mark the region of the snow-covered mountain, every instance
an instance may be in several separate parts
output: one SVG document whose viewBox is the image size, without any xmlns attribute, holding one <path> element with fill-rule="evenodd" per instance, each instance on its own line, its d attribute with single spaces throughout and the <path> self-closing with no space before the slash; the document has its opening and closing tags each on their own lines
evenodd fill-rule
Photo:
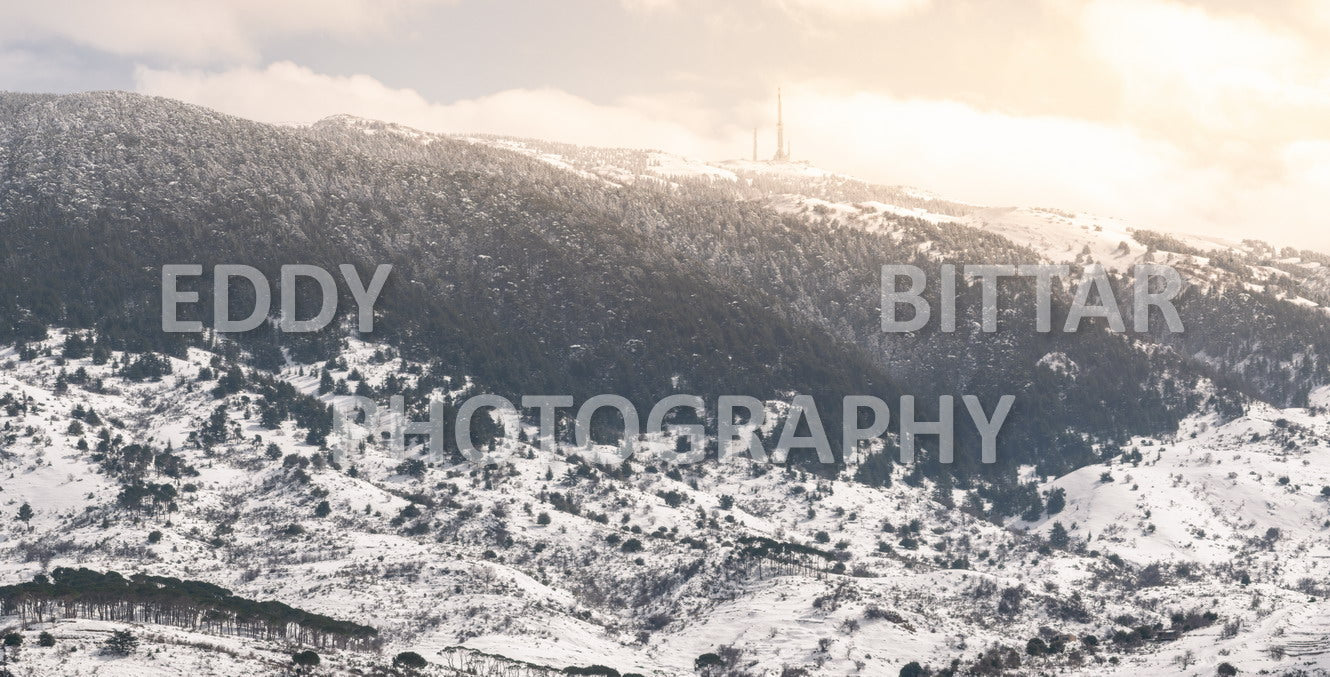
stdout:
<svg viewBox="0 0 1330 677">
<path fill-rule="evenodd" d="M 800 163 L 700 162 L 653 151 L 586 148 L 522 139 L 440 135 L 344 116 L 301 129 L 265 126 L 170 101 L 108 92 L 64 97 L 0 95 L 0 512 L 0 629 L 22 638 L 13 674 L 281 674 L 299 651 L 316 651 L 325 674 L 899 675 L 927 669 L 939 674 L 1214 674 L 1224 663 L 1254 674 L 1330 671 L 1325 539 L 1330 530 L 1330 374 L 1324 255 L 1168 233 L 1086 215 L 959 204 L 914 188 L 876 186 Z M 750 394 L 768 402 L 767 440 L 782 419 L 784 395 L 1018 393 L 997 465 L 979 465 L 963 436 L 954 465 L 941 465 L 925 443 L 918 465 L 894 463 L 896 428 L 833 466 L 734 459 L 681 466 L 665 459 L 673 437 L 645 437 L 632 461 L 610 464 L 611 447 L 576 448 L 564 427 L 557 450 L 538 449 L 533 419 L 495 421 L 485 434 L 494 444 L 483 462 L 394 457 L 374 435 L 338 463 L 330 451 L 329 407 L 355 394 L 381 401 L 401 392 L 419 420 L 429 397 L 455 403 L 475 393 L 617 392 L 639 403 L 677 392 Z M 878 271 L 883 263 L 1101 263 L 1116 272 L 1142 261 L 1170 262 L 1185 273 L 1184 334 L 1114 334 L 1097 324 L 1080 333 L 1049 336 L 1020 331 L 1032 290 L 1013 288 L 1000 320 L 1008 331 L 883 335 L 878 324 Z M 159 266 L 184 261 L 246 263 L 272 273 L 280 263 L 395 265 L 371 333 L 358 334 L 346 312 L 319 334 L 162 335 Z M 77 569 L 176 579 L 127 579 L 165 591 L 135 608 L 124 589 L 76 590 Z M 123 658 L 100 650 L 110 632 L 130 629 L 141 647 Z M 962 284 L 963 309 L 979 292 Z M 616 438 L 608 424 L 593 439 Z"/>
</svg>

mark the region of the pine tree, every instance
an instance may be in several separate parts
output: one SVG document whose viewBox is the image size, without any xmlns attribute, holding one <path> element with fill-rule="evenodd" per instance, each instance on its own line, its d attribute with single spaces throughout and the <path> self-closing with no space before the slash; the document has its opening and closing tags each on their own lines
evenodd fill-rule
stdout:
<svg viewBox="0 0 1330 677">
<path fill-rule="evenodd" d="M 62 356 L 68 359 L 81 359 L 87 356 L 88 353 L 87 344 L 81 336 L 77 334 L 71 334 L 65 338 L 62 350 Z"/>
<path fill-rule="evenodd" d="M 1066 502 L 1066 493 L 1064 489 L 1060 488 L 1054 488 L 1048 493 L 1046 505 L 1046 510 L 1049 515 L 1055 515 L 1059 513 L 1065 508 Z"/>
<path fill-rule="evenodd" d="M 331 393 L 335 387 L 334 381 L 326 366 L 321 373 L 318 391 L 320 395 Z"/>
<path fill-rule="evenodd" d="M 20 507 L 17 514 L 17 518 L 21 521 L 27 524 L 34 515 L 34 512 L 29 504 L 25 502 Z"/>
<path fill-rule="evenodd" d="M 1034 489 L 1030 487 L 1028 496 L 1028 503 L 1025 510 L 1021 515 L 1022 519 L 1029 522 L 1037 521 L 1042 516 L 1044 508 L 1042 499 Z M 1022 485 L 1029 488 L 1031 485 Z"/>
<path fill-rule="evenodd" d="M 116 630 L 104 643 L 105 648 L 108 653 L 118 656 L 127 656 L 135 652 L 139 644 L 139 639 L 127 630 Z"/>
<path fill-rule="evenodd" d="M 399 668 L 418 669 L 422 669 L 428 666 L 428 662 L 419 654 L 415 652 L 408 651 L 397 654 L 393 661 L 393 666 Z"/>
<path fill-rule="evenodd" d="M 1070 537 L 1064 526 L 1059 522 L 1055 521 L 1049 534 L 1049 544 L 1054 547 L 1059 548 L 1066 548 L 1070 541 Z"/>
</svg>

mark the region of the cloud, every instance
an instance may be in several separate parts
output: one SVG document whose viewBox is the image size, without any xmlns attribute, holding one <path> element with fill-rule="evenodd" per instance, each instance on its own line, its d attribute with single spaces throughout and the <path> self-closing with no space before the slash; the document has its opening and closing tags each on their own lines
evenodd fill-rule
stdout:
<svg viewBox="0 0 1330 677">
<path fill-rule="evenodd" d="M 921 186 L 952 198 L 980 204 L 1057 207 L 1119 217 L 1144 228 L 1263 239 L 1279 244 L 1330 250 L 1330 232 L 1309 226 L 1323 220 L 1324 195 L 1330 194 L 1330 140 L 1299 138 L 1273 142 L 1260 156 L 1266 170 L 1256 173 L 1243 163 L 1214 162 L 1208 154 L 1146 127 L 1048 115 L 1015 115 L 955 101 L 905 98 L 867 91 L 840 92 L 816 85 L 787 87 L 785 102 L 787 133 L 793 137 L 794 154 L 826 168 L 853 174 L 873 181 Z"/>
<path fill-rule="evenodd" d="M 891 18 L 923 9 L 929 6 L 932 0 L 838 0 L 834 1 L 818 0 L 764 0 L 780 7 L 786 11 L 802 17 L 825 16 L 847 19 L 862 18 Z"/>
<path fill-rule="evenodd" d="M 1087 47 L 1118 74 L 1124 94 L 1124 112 L 1134 121 L 1170 132 L 1205 154 L 1265 152 L 1308 136 L 1326 138 L 1325 120 L 1330 119 L 1330 58 L 1306 37 L 1248 15 L 1214 14 L 1200 7 L 1161 0 L 1095 0 L 1086 4 L 1080 21 Z M 1251 163 L 1260 158 L 1230 158 Z"/>
<path fill-rule="evenodd" d="M 1086 50 L 1116 73 L 1121 90 L 1120 120 L 1155 136 L 1169 139 L 1189 160 L 1190 167 L 1207 167 L 1209 175 L 1219 177 L 1208 194 L 1179 201 L 1179 223 L 1195 229 L 1204 228 L 1327 248 L 1330 236 L 1312 226 L 1322 219 L 1314 205 L 1322 204 L 1330 186 L 1330 126 L 1330 55 L 1315 34 L 1315 21 L 1282 19 L 1274 12 L 1262 13 L 1263 6 L 1248 6 L 1248 13 L 1220 12 L 1205 6 L 1166 0 L 1092 0 L 1080 4 L 1078 22 Z M 1174 194 L 1171 182 L 1153 190 L 1154 194 Z M 1306 17 L 1309 8 L 1296 6 L 1295 17 Z"/>
<path fill-rule="evenodd" d="M 66 79 L 70 73 L 69 64 L 52 59 L 46 58 L 23 49 L 0 49 L 0 80 L 7 87 L 17 90 L 28 88 L 40 89 L 49 87 L 51 82 Z"/>
<path fill-rule="evenodd" d="M 274 36 L 313 35 L 348 37 L 381 34 L 412 9 L 438 0 L 295 0 L 276 2 L 261 0 L 218 0 L 211 2 L 180 2 L 176 0 L 109 0 L 85 3 L 79 0 L 45 0 L 41 2 L 12 2 L 0 4 L 0 42 L 32 42 L 59 40 L 117 55 L 163 57 L 196 63 L 232 60 L 251 61 L 259 57 L 261 39 Z"/>
<path fill-rule="evenodd" d="M 619 0 L 620 4 L 627 10 L 631 12 L 650 12 L 676 9 L 679 3 L 678 0 Z"/>
<path fill-rule="evenodd" d="M 277 123 L 308 123 L 339 113 L 390 121 L 429 131 L 448 133 L 490 133 L 531 137 L 587 145 L 666 148 L 707 158 L 719 150 L 715 141 L 698 132 L 694 126 L 706 126 L 708 117 L 696 113 L 675 117 L 672 112 L 680 110 L 679 100 L 668 97 L 638 97 L 611 104 L 598 104 L 556 89 L 513 89 L 445 104 L 430 102 L 414 90 L 392 88 L 367 75 L 329 76 L 290 62 L 278 62 L 261 69 L 245 67 L 218 72 L 191 70 L 161 70 L 140 66 L 135 73 L 136 89 L 142 92 L 180 99 L 251 119 Z"/>
<path fill-rule="evenodd" d="M 1111 207 L 1125 194 L 1143 193 L 1164 175 L 1176 174 L 1185 162 L 1181 152 L 1165 143 L 1145 138 L 1128 130 L 1065 117 L 1011 115 L 952 101 L 903 99 L 867 91 L 831 96 L 805 88 L 794 88 L 787 97 L 787 112 L 795 143 L 835 159 L 837 166 L 852 173 L 931 187 L 944 186 L 958 197 L 988 204 L 1044 204 L 1059 199 L 1082 206 Z"/>
<path fill-rule="evenodd" d="M 764 7 L 779 9 L 795 19 L 806 20 L 833 19 L 876 19 L 891 18 L 927 8 L 934 0 L 748 0 L 742 3 L 724 4 L 706 0 L 618 0 L 623 7 L 632 12 L 653 12 L 682 9 L 686 6 L 689 11 L 696 12 L 721 13 L 732 16 Z"/>
</svg>

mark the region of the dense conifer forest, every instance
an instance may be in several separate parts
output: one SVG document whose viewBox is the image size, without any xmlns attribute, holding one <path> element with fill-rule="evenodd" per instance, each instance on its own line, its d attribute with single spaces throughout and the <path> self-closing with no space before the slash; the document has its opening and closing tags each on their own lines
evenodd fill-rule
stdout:
<svg viewBox="0 0 1330 677">
<path fill-rule="evenodd" d="M 1025 263 L 1038 256 L 994 234 L 960 225 L 900 217 L 889 233 L 851 227 L 832 214 L 791 214 L 770 208 L 767 198 L 796 190 L 834 200 L 894 199 L 960 215 L 967 207 L 838 178 L 813 182 L 757 175 L 738 182 L 698 179 L 618 183 L 482 143 L 442 136 L 419 138 L 336 118 L 308 128 L 282 128 L 250 122 L 172 101 L 119 93 L 60 96 L 0 95 L 0 342 L 22 345 L 54 326 L 84 329 L 91 349 L 181 354 L 188 345 L 216 345 L 214 334 L 166 334 L 160 328 L 160 267 L 170 263 L 203 262 L 206 275 L 181 285 L 201 294 L 192 316 L 211 326 L 211 267 L 221 262 L 253 265 L 275 282 L 282 263 L 355 264 L 364 280 L 381 263 L 395 266 L 377 307 L 374 339 L 397 347 L 403 356 L 429 365 L 426 386 L 468 377 L 500 395 L 622 393 L 642 409 L 670 392 L 774 397 L 795 390 L 825 401 L 824 420 L 839 421 L 837 405 L 845 394 L 915 395 L 925 404 L 940 395 L 1016 396 L 995 467 L 980 465 L 974 433 L 959 427 L 957 463 L 943 468 L 925 454 L 922 473 L 992 480 L 994 500 L 1007 500 L 1017 466 L 1032 464 L 1057 474 L 1104 457 L 1132 434 L 1164 433 L 1197 409 L 1236 415 L 1248 397 L 1295 405 L 1330 375 L 1323 355 L 1330 341 L 1322 315 L 1238 284 L 1191 284 L 1178 304 L 1188 330 L 1184 334 L 1119 335 L 1097 324 L 1075 334 L 1030 332 L 1033 284 L 1004 282 L 1002 324 L 1012 330 L 982 334 L 973 321 L 980 289 L 961 284 L 959 331 L 886 334 L 879 329 L 879 268 L 884 264 L 918 264 L 935 280 L 941 263 Z M 345 329 L 340 323 L 314 334 L 282 334 L 269 325 L 230 338 L 238 378 L 256 378 L 288 359 L 313 366 L 335 357 Z M 296 416 L 319 440 L 321 408 L 274 390 L 267 398 L 276 421 Z M 628 169 L 651 161 L 640 151 L 565 148 L 576 166 L 610 162 Z M 1079 367 L 1074 378 L 1035 367 L 1048 354 L 1060 354 Z M 235 316 L 247 315 L 253 292 L 238 280 L 230 294 Z M 1280 253 L 1214 262 L 1235 275 Z M 308 317 L 318 302 L 304 286 L 297 306 Z M 1185 253 L 1185 246 L 1146 233 L 1144 242 Z M 1069 289 L 1056 294 L 1054 317 L 1066 312 Z M 127 372 L 151 377 L 153 364 L 135 361 Z M 1130 298 L 1126 279 L 1114 278 L 1119 300 Z M 339 318 L 355 313 L 343 288 Z"/>
</svg>

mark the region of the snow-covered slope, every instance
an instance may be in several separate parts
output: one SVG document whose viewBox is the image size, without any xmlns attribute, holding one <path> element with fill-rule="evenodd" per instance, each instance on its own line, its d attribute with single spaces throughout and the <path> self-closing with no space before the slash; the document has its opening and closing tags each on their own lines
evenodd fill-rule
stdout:
<svg viewBox="0 0 1330 677">
<path fill-rule="evenodd" d="M 4 323 L 10 342 L 0 348 L 0 586 L 38 585 L 67 566 L 220 584 L 248 602 L 270 601 L 379 630 L 373 641 L 321 643 L 301 634 L 242 635 L 214 616 L 170 615 L 174 623 L 21 615 L 7 608 L 0 630 L 21 632 L 19 668 L 33 674 L 177 670 L 199 675 L 278 672 L 294 652 L 317 649 L 329 674 L 384 674 L 401 651 L 423 655 L 436 674 L 896 675 L 913 661 L 950 674 L 1213 674 L 1225 662 L 1246 671 L 1326 671 L 1325 344 L 1318 304 L 1330 303 L 1323 255 L 1162 234 L 1106 219 L 1035 209 L 982 209 L 909 188 L 876 186 L 800 163 L 707 163 L 651 151 L 575 147 L 525 139 L 438 136 L 374 121 L 338 118 L 301 130 L 272 128 L 130 95 L 36 98 L 14 119 L 2 216 L 24 254 L 5 259 L 9 294 L 37 321 Z M 321 431 L 327 404 L 400 392 L 450 401 L 487 389 L 512 392 L 517 380 L 571 366 L 559 384 L 583 386 L 607 375 L 651 392 L 694 388 L 701 377 L 745 372 L 770 397 L 794 387 L 778 378 L 838 389 L 869 372 L 943 388 L 1018 384 L 1053 410 L 1002 467 L 950 471 L 893 466 L 876 455 L 890 440 L 821 473 L 786 465 L 730 460 L 678 466 L 659 456 L 675 447 L 672 435 L 635 440 L 643 455 L 612 464 L 612 449 L 532 446 L 533 422 L 510 420 L 482 463 L 393 457 L 376 434 L 332 457 Z M 1013 333 L 883 337 L 876 318 L 877 269 L 885 260 L 1132 262 L 1157 259 L 1183 268 L 1197 292 L 1184 337 L 1110 335 L 1092 330 L 1050 344 Z M 199 257 L 247 249 L 430 261 L 403 272 L 412 303 L 388 304 L 393 344 L 203 337 L 164 342 L 152 325 L 137 332 L 143 298 L 155 299 L 154 260 L 133 255 L 174 243 L 182 231 Z M 145 644 L 125 659 L 95 649 L 110 629 L 130 628 Z M 67 349 L 64 317 L 95 325 L 100 353 Z M 174 356 L 104 352 L 107 346 L 177 346 Z M 72 237 L 94 244 L 86 261 L 65 251 Z M 120 297 L 113 282 L 135 282 L 148 296 Z M 1177 433 L 1142 437 L 1189 415 Z M 1280 410 L 1259 401 L 1308 403 Z"/>
<path fill-rule="evenodd" d="M 440 465 L 411 477 L 374 445 L 334 468 L 289 421 L 274 431 L 259 424 L 260 397 L 247 387 L 218 399 L 212 391 L 227 365 L 215 354 L 194 350 L 158 382 L 133 383 L 116 375 L 120 353 L 107 364 L 59 357 L 60 334 L 35 347 L 53 353 L 22 362 L 11 348 L 0 354 L 0 427 L 5 431 L 0 504 L 9 515 L 28 503 L 32 519 L 0 521 L 0 583 L 12 583 L 61 565 L 208 580 L 252 599 L 272 599 L 379 628 L 384 645 L 376 652 L 326 651 L 325 666 L 340 673 L 356 665 L 386 665 L 398 651 L 415 650 L 438 667 L 473 660 L 543 666 L 602 665 L 645 674 L 686 675 L 704 653 L 755 675 L 803 668 L 810 674 L 895 674 L 910 660 L 938 667 L 991 650 L 1004 660 L 1014 650 L 1024 670 L 1093 674 L 1210 674 L 1224 660 L 1246 669 L 1330 666 L 1318 623 L 1324 614 L 1327 505 L 1319 487 L 1330 482 L 1330 432 L 1321 409 L 1257 412 L 1221 427 L 1194 420 L 1178 439 L 1133 441 L 1142 459 L 1089 467 L 1044 484 L 1067 492 L 1061 512 L 999 526 L 967 514 L 968 492 L 902 481 L 876 489 L 842 477 L 824 478 L 744 460 L 674 468 L 647 458 L 619 467 L 589 464 L 596 450 L 546 451 L 504 439 L 486 465 Z M 165 626 L 137 626 L 145 654 L 163 660 L 88 658 L 104 674 L 227 674 L 275 663 L 301 647 L 198 635 Z M 118 482 L 77 441 L 103 438 L 172 449 L 199 474 L 171 478 L 149 469 L 148 478 L 180 486 L 179 498 L 158 510 L 135 510 L 117 502 Z M 52 625 L 56 648 L 26 647 L 18 665 L 42 671 L 77 664 L 108 627 L 86 620 Z M 355 370 L 371 387 L 412 372 L 390 349 L 351 340 L 331 375 L 344 380 Z M 1113 642 L 1113 634 L 1156 623 L 1171 628 L 1171 613 L 1212 611 L 1218 620 L 1167 641 Z M 221 404 L 229 431 L 224 442 L 202 446 L 197 440 Z M 281 379 L 314 394 L 319 380 L 309 367 L 289 367 Z M 1029 656 L 1025 644 L 1034 637 L 1065 645 L 1058 654 Z M 1050 549 L 1047 539 L 1055 521 L 1069 530 L 1070 542 Z M 1183 671 L 1172 661 L 1191 650 L 1199 662 Z M 780 542 L 806 548 L 782 557 L 769 549 Z M 1238 627 L 1235 637 L 1219 637 L 1227 623 Z"/>
</svg>

